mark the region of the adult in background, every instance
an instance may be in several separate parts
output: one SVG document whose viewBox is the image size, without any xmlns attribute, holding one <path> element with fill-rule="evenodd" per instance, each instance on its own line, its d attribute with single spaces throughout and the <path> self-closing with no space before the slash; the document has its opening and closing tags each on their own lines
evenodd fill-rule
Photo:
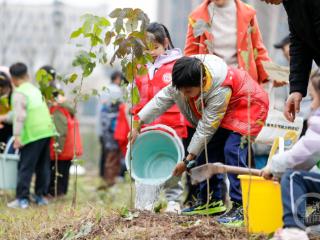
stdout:
<svg viewBox="0 0 320 240">
<path fill-rule="evenodd" d="M 267 3 L 278 5 L 282 3 L 288 15 L 288 20 L 290 32 L 290 79 L 289 77 L 290 85 L 290 94 L 286 103 L 285 111 L 284 112 L 287 119 L 291 121 L 294 121 L 296 115 L 300 110 L 300 104 L 302 100 L 302 97 L 306 96 L 307 92 L 310 75 L 313 59 L 319 67 L 320 65 L 320 0 L 261 0 Z"/>
</svg>

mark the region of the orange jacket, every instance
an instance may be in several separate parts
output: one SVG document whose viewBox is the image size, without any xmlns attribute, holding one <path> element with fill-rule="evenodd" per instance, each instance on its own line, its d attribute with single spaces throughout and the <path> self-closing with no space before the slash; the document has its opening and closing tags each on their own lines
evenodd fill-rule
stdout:
<svg viewBox="0 0 320 240">
<path fill-rule="evenodd" d="M 267 80 L 268 76 L 263 67 L 261 61 L 271 61 L 269 57 L 266 49 L 262 41 L 261 35 L 256 17 L 256 11 L 251 7 L 239 0 L 235 0 L 237 9 L 237 54 L 238 64 L 239 68 L 247 70 L 253 79 L 260 83 L 261 83 Z M 214 41 L 214 37 L 211 32 L 206 32 L 202 35 L 196 38 L 194 36 L 192 26 L 197 20 L 201 19 L 210 24 L 211 21 L 208 9 L 208 5 L 210 4 L 210 0 L 204 0 L 202 4 L 191 13 L 189 17 L 188 32 L 184 51 L 187 56 L 195 54 L 205 54 L 209 53 L 204 42 L 207 40 Z M 248 66 L 246 66 L 246 60 L 249 52 L 249 59 Z M 248 50 L 248 41 L 252 42 L 251 43 Z"/>
</svg>

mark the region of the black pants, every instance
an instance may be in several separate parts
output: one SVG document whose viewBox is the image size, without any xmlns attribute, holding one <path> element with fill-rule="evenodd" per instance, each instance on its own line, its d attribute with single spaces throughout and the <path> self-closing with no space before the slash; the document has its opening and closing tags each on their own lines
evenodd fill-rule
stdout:
<svg viewBox="0 0 320 240">
<path fill-rule="evenodd" d="M 185 203 L 192 203 L 195 198 L 196 200 L 199 190 L 199 185 L 192 185 L 191 183 L 191 179 L 190 175 L 187 174 L 186 176 L 186 180 L 187 196 L 185 200 Z M 187 149 L 195 132 L 195 128 L 194 128 L 187 126 L 188 136 L 187 138 L 183 139 L 183 143 L 185 150 L 185 156 L 189 155 L 188 154 Z"/>
<path fill-rule="evenodd" d="M 32 176 L 34 172 L 36 173 L 35 192 L 36 195 L 41 196 L 46 195 L 48 188 L 50 180 L 50 157 L 49 148 L 50 138 L 44 138 L 27 144 L 21 148 L 20 154 L 20 160 L 18 166 L 18 180 L 16 192 L 16 198 L 29 198 L 30 191 L 30 187 Z"/>
<path fill-rule="evenodd" d="M 105 175 L 105 162 L 106 156 L 105 145 L 103 139 L 104 138 L 100 136 L 99 139 L 101 146 L 101 152 L 99 166 L 99 176 L 103 178 Z"/>
<path fill-rule="evenodd" d="M 63 161 L 58 160 L 57 163 L 58 176 L 57 179 L 57 195 L 63 195 L 67 194 L 69 182 L 69 172 L 71 164 L 71 160 L 67 160 Z M 55 165 L 55 161 L 51 161 L 51 179 L 49 189 L 49 194 L 53 196 L 55 196 L 55 172 L 56 174 Z"/>
</svg>

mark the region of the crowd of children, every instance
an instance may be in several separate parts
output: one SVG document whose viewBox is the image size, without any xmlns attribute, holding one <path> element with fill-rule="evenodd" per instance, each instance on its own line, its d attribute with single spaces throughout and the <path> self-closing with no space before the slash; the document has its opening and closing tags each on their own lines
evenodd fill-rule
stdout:
<svg viewBox="0 0 320 240">
<path fill-rule="evenodd" d="M 74 134 L 76 134 L 77 144 L 75 155 L 81 155 L 81 145 L 79 133 L 78 124 L 73 114 L 58 94 L 56 90 L 51 99 L 44 99 L 43 95 L 39 89 L 31 83 L 30 76 L 26 65 L 22 63 L 17 63 L 10 66 L 9 72 L 1 73 L 4 77 L 1 81 L 1 95 L 2 99 L 8 99 L 1 105 L 2 113 L 0 117 L 1 127 L 1 135 L 3 144 L 7 143 L 9 138 L 13 136 L 14 138 L 13 148 L 19 151 L 20 157 L 18 168 L 16 194 L 16 199 L 8 204 L 8 207 L 25 209 L 29 207 L 31 198 L 38 205 L 47 205 L 49 196 L 64 195 L 67 193 L 70 163 L 74 156 L 73 145 Z M 49 66 L 44 66 L 42 69 L 50 75 L 52 80 L 51 85 L 55 84 L 55 70 Z M 34 195 L 30 195 L 30 188 L 32 177 L 35 172 L 35 186 Z"/>
<path fill-rule="evenodd" d="M 124 102 L 123 91 L 120 86 L 125 79 L 121 72 L 113 72 L 108 92 L 103 94 L 100 99 L 100 136 L 102 150 L 100 169 L 100 176 L 106 180 L 106 187 L 113 186 L 120 172 L 128 141 L 126 136 L 130 129 L 128 115 L 132 114 L 134 121 L 132 132 L 128 137 L 133 144 L 143 127 L 159 124 L 170 126 L 185 143 L 186 157 L 177 164 L 171 175 L 178 177 L 195 166 L 206 164 L 206 159 L 211 163 L 221 162 L 227 165 L 245 167 L 254 166 L 254 159 L 249 163 L 251 144 L 248 140 L 253 139 L 258 135 L 268 115 L 269 105 L 268 95 L 262 85 L 268 82 L 275 87 L 283 87 L 285 83 L 269 77 L 263 66 L 262 61 L 271 61 L 262 40 L 255 10 L 239 0 L 204 0 L 202 4 L 190 14 L 184 57 L 180 49 L 174 48 L 168 29 L 161 23 L 151 23 L 147 28 L 148 39 L 152 42 L 153 48 L 148 51 L 154 60 L 146 65 L 148 71 L 146 75 L 137 77 L 133 82 L 140 92 L 140 102 L 131 109 Z M 22 63 L 15 63 L 8 69 L 0 67 L 0 142 L 6 143 L 13 135 L 14 139 L 13 147 L 20 150 L 16 199 L 8 204 L 9 207 L 28 208 L 30 201 L 30 186 L 32 175 L 36 173 L 34 201 L 39 205 L 46 205 L 48 196 L 59 196 L 67 194 L 70 166 L 73 158 L 82 154 L 82 149 L 78 122 L 72 109 L 57 90 L 50 99 L 44 99 L 40 90 L 31 83 L 26 65 Z M 320 194 L 320 174 L 308 172 L 314 166 L 319 166 L 320 154 L 320 74 L 313 74 L 309 86 L 310 106 L 306 106 L 312 113 L 306 123 L 306 133 L 291 149 L 283 153 L 275 155 L 263 170 L 263 175 L 266 179 L 281 178 L 284 228 L 275 233 L 274 239 L 308 239 L 305 228 L 307 224 L 305 203 L 309 193 Z M 244 220 L 240 182 L 236 174 L 227 174 L 228 188 L 223 174 L 218 174 L 211 177 L 207 187 L 207 181 L 201 182 L 195 189 L 195 202 L 181 210 L 180 203 L 183 189 L 179 180 L 164 191 L 168 202 L 168 211 L 179 212 L 185 215 L 219 215 L 217 222 L 234 226 L 242 224 Z M 212 31 L 195 37 L 193 28 L 200 19 L 208 23 Z M 55 70 L 50 66 L 41 67 L 52 77 L 51 86 L 58 89 L 55 79 Z M 294 120 L 295 114 L 291 109 L 294 104 L 289 104 L 286 111 L 288 120 Z M 285 38 L 277 48 L 282 48 L 288 54 L 289 38 Z M 228 209 L 226 204 L 228 198 L 232 204 Z M 269 2 L 281 3 L 281 1 L 265 0 Z M 303 201 L 298 207 L 297 199 Z M 291 78 L 297 73 L 291 72 Z M 303 92 L 307 92 L 304 84 Z"/>
</svg>

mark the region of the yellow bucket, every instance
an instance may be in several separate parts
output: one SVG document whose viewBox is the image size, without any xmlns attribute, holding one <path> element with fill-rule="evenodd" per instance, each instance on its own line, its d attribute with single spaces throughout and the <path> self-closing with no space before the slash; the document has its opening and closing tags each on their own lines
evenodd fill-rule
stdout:
<svg viewBox="0 0 320 240">
<path fill-rule="evenodd" d="M 274 232 L 283 225 L 282 219 L 283 211 L 281 197 L 281 191 L 280 184 L 277 182 L 266 180 L 261 177 L 251 176 L 251 185 L 250 183 L 250 175 L 238 175 L 241 182 L 242 193 L 245 225 L 248 227 L 250 233 L 263 233 L 268 234 Z M 250 184 L 250 190 L 248 189 Z M 247 193 L 250 191 L 250 194 Z"/>
</svg>

